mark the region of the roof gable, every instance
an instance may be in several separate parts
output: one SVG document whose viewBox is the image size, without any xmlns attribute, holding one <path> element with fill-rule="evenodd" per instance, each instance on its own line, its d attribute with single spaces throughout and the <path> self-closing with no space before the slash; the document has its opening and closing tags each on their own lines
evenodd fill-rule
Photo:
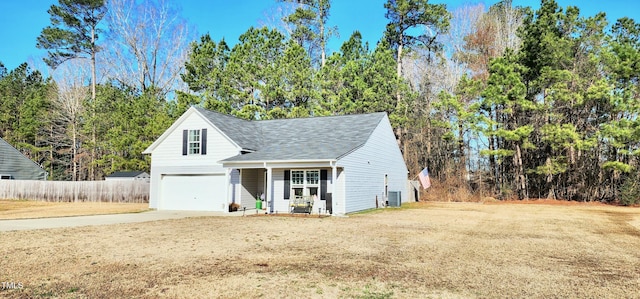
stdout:
<svg viewBox="0 0 640 299">
<path fill-rule="evenodd" d="M 0 174 L 7 174 L 11 175 L 16 179 L 46 179 L 47 172 L 36 163 L 27 157 L 3 139 L 0 137 Z"/>
<path fill-rule="evenodd" d="M 362 146 L 368 139 L 380 122 L 387 117 L 385 112 L 336 116 L 329 116 L 301 118 L 251 121 L 197 107 L 192 107 L 182 116 L 157 140 L 143 153 L 149 153 L 171 133 L 185 119 L 193 114 L 198 114 L 246 153 L 222 160 L 226 162 L 294 160 L 335 160 L 349 153 Z"/>
<path fill-rule="evenodd" d="M 143 174 L 147 174 L 143 171 L 118 171 L 120 172 L 115 172 L 111 174 L 106 176 L 106 177 L 111 178 L 133 178 Z"/>
<path fill-rule="evenodd" d="M 260 134 L 260 130 L 259 121 L 250 121 L 242 119 L 229 115 L 223 114 L 198 107 L 194 107 L 199 113 L 238 145 L 244 150 L 252 151 L 257 150 L 262 142 L 262 134 Z"/>
<path fill-rule="evenodd" d="M 182 115 L 154 142 L 146 149 L 143 152 L 143 154 L 151 154 L 153 150 L 159 146 L 166 138 L 182 124 L 185 120 L 194 115 L 203 119 L 208 123 L 215 129 L 219 131 L 222 135 L 237 147 L 242 147 L 234 139 L 230 137 L 222 130 L 216 125 L 216 123 L 220 124 L 222 122 L 213 122 L 209 116 L 202 114 L 205 112 L 212 112 L 205 109 L 199 108 L 192 106 Z M 227 116 L 225 117 L 233 118 L 237 120 L 241 120 L 234 117 Z M 215 113 L 221 116 L 225 116 L 224 114 Z"/>
</svg>

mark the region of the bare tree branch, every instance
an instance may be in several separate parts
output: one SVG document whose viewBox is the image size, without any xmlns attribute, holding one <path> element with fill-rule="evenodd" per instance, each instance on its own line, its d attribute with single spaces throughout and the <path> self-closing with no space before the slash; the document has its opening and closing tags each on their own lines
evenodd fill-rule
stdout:
<svg viewBox="0 0 640 299">
<path fill-rule="evenodd" d="M 180 17 L 179 10 L 164 0 L 155 1 L 149 0 L 142 1 L 128 0 L 110 0 L 108 4 L 109 11 L 106 17 L 106 21 L 108 25 L 108 40 L 102 58 L 108 66 L 106 70 L 109 77 L 125 85 L 135 88 L 141 92 L 152 91 L 160 96 L 164 96 L 177 89 L 181 89 L 182 82 L 179 75 L 183 70 L 193 32 L 187 24 L 186 20 Z"/>
<path fill-rule="evenodd" d="M 81 135 L 82 116 L 85 112 L 85 101 L 90 97 L 90 90 L 88 86 L 88 81 L 91 77 L 91 68 L 87 61 L 77 60 L 73 60 L 62 65 L 53 73 L 53 77 L 57 84 L 58 88 L 58 94 L 53 103 L 55 105 L 57 113 L 54 121 L 55 127 L 52 128 L 51 134 L 55 135 L 53 139 L 61 142 L 55 146 L 62 149 L 62 151 L 71 153 L 71 178 L 75 181 L 79 179 L 80 168 L 81 164 L 82 150 L 81 144 L 85 137 Z"/>
</svg>

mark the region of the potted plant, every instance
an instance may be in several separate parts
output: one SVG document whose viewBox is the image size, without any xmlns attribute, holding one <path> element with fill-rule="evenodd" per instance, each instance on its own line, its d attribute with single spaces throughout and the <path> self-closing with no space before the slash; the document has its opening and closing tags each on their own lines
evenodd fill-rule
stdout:
<svg viewBox="0 0 640 299">
<path fill-rule="evenodd" d="M 240 204 L 236 203 L 231 203 L 229 206 L 229 212 L 234 212 L 239 210 L 240 206 Z"/>
<path fill-rule="evenodd" d="M 266 208 L 265 196 L 264 193 L 262 193 L 259 195 L 259 199 L 262 203 L 261 204 L 262 209 L 265 210 Z"/>
</svg>

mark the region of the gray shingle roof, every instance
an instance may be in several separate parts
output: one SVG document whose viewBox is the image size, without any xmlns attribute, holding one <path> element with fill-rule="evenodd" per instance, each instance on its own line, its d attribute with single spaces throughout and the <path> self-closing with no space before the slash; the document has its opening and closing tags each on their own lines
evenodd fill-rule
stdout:
<svg viewBox="0 0 640 299">
<path fill-rule="evenodd" d="M 337 159 L 358 148 L 366 142 L 373 131 L 386 114 L 383 112 L 368 114 L 287 119 L 255 121 L 248 121 L 199 108 L 200 112 L 229 137 L 244 149 L 254 150 L 254 152 L 236 156 L 223 160 L 227 162 L 257 161 L 300 160 L 310 160 Z"/>
<path fill-rule="evenodd" d="M 143 171 L 118 171 L 120 172 L 115 172 L 111 174 L 106 176 L 106 177 L 113 178 L 132 178 L 144 173 L 146 173 Z"/>
<path fill-rule="evenodd" d="M 25 156 L 11 145 L 1 138 L 0 139 L 0 174 L 5 175 L 11 175 L 13 179 L 22 180 L 45 180 L 46 178 L 47 172 L 34 162 Z"/>
<path fill-rule="evenodd" d="M 254 122 L 241 119 L 228 115 L 223 114 L 198 107 L 195 107 L 198 111 L 226 135 L 244 149 L 253 150 L 257 150 L 261 143 L 261 134 L 256 134 L 260 127 Z"/>
</svg>

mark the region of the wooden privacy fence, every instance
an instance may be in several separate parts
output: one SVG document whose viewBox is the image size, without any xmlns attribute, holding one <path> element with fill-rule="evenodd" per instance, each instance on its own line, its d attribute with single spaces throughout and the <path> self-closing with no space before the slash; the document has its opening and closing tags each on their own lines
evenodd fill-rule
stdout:
<svg viewBox="0 0 640 299">
<path fill-rule="evenodd" d="M 0 199 L 16 199 L 33 200 L 53 202 L 109 202 L 132 203 L 147 203 L 149 199 L 149 191 L 150 187 L 148 182 L 140 181 L 45 181 L 23 180 L 0 180 Z"/>
</svg>

